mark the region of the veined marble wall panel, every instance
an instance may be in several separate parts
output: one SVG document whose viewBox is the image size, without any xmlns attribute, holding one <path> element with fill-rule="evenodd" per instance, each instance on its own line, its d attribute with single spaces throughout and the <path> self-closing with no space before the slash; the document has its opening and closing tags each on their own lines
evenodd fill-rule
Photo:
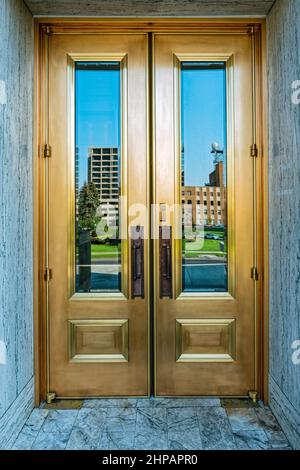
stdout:
<svg viewBox="0 0 300 470">
<path fill-rule="evenodd" d="M 300 422 L 300 364 L 294 364 L 292 358 L 294 341 L 300 340 L 300 0 L 277 0 L 267 20 L 268 40 L 269 125 L 269 168 L 270 268 L 270 362 L 271 394 L 270 403 L 284 430 L 294 414 L 293 422 Z M 294 436 L 294 445 L 297 441 L 300 447 L 300 428 Z M 289 410 L 288 415 L 282 420 L 283 410 Z M 280 408 L 276 405 L 283 400 L 287 401 L 282 403 Z M 290 429 L 295 429 L 291 422 Z M 289 436 L 292 442 L 291 432 Z"/>
<path fill-rule="evenodd" d="M 32 179 L 33 92 L 33 20 L 30 12 L 22 0 L 1 0 L 0 15 L 0 419 L 5 419 L 5 414 L 33 377 L 33 214 Z"/>
</svg>

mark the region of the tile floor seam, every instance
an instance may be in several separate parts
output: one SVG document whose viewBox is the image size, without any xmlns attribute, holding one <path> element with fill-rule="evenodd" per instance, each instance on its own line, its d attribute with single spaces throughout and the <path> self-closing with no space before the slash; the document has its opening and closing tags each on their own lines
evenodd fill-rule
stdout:
<svg viewBox="0 0 300 470">
<path fill-rule="evenodd" d="M 17 435 L 16 439 L 13 442 L 10 446 L 10 449 L 12 449 L 15 445 L 18 439 L 23 431 L 25 426 L 26 426 L 27 421 L 26 421 Z"/>
<path fill-rule="evenodd" d="M 136 435 L 137 421 L 137 415 L 138 405 L 138 401 L 136 402 L 135 411 L 136 409 L 135 418 L 135 425 L 134 429 L 133 442 L 133 449 L 135 449 L 136 442 L 135 444 L 136 439 Z"/>
<path fill-rule="evenodd" d="M 200 424 L 199 420 L 198 407 L 196 407 L 196 417 L 198 426 L 198 430 L 200 442 L 201 444 L 201 449 L 199 450 L 204 450 L 203 447 L 203 441 L 201 433 Z"/>
<path fill-rule="evenodd" d="M 82 408 L 80 409 L 79 409 L 75 419 L 73 423 L 71 431 L 69 437 L 68 441 L 67 441 L 65 449 L 68 450 L 68 446 L 70 441 L 71 440 L 73 431 L 75 431 L 76 430 L 77 420 L 81 421 L 80 420 L 79 418 L 80 412 Z"/>
<path fill-rule="evenodd" d="M 105 413 L 105 420 L 99 428 L 99 438 L 97 442 L 96 449 L 101 449 L 101 443 L 103 435 L 103 431 L 105 424 L 107 421 L 107 409 L 104 409 Z"/>
<path fill-rule="evenodd" d="M 166 435 L 167 439 L 167 449 L 170 450 L 169 432 L 169 422 L 168 418 L 169 414 L 168 412 L 169 408 L 167 406 L 166 411 L 166 431 L 167 437 Z"/>
<path fill-rule="evenodd" d="M 63 450 L 67 450 L 67 445 L 71 437 L 72 432 L 74 428 L 74 426 L 78 417 L 79 413 L 79 410 L 77 410 L 76 418 L 74 420 L 72 424 L 72 427 L 70 431 L 68 439 L 65 444 L 65 446 Z"/>
<path fill-rule="evenodd" d="M 262 429 L 262 431 L 264 434 L 268 442 L 268 448 L 272 447 L 271 446 L 270 440 L 265 430 L 266 429 Z"/>
<path fill-rule="evenodd" d="M 196 407 L 196 415 L 198 426 L 199 433 L 200 437 L 201 446 L 201 450 L 205 450 L 204 447 L 204 443 L 202 434 L 201 430 L 200 421 L 198 410 L 198 408 L 199 408 L 201 407 Z"/>
<path fill-rule="evenodd" d="M 37 438 L 39 435 L 44 424 L 44 421 L 43 424 L 39 430 L 32 443 L 29 450 L 33 450 L 34 445 L 37 439 Z"/>
<path fill-rule="evenodd" d="M 67 450 L 68 446 L 69 443 L 72 435 L 72 433 L 76 424 L 79 414 L 79 411 L 74 421 L 69 437 L 65 447 L 65 450 Z"/>
<path fill-rule="evenodd" d="M 49 410 L 49 412 L 46 417 L 39 431 L 33 444 L 32 445 L 31 449 L 35 447 L 34 446 L 37 440 L 40 436 L 42 432 L 44 432 L 46 436 L 48 434 L 53 434 L 53 431 L 49 433 L 49 431 L 45 431 L 45 433 L 43 429 L 46 424 L 48 420 L 49 422 L 53 416 L 57 416 L 56 417 L 53 421 L 59 421 L 60 412 L 59 414 L 56 410 Z M 65 444 L 61 450 L 66 450 L 67 445 L 71 435 L 74 425 L 75 422 L 78 416 L 79 410 L 77 410 L 76 417 L 73 421 L 69 436 L 65 443 Z M 66 410 L 61 410 L 67 412 L 70 410 L 64 409 Z M 62 431 L 63 435 L 66 431 Z M 57 418 L 58 415 L 58 420 Z"/>
<path fill-rule="evenodd" d="M 24 430 L 26 427 L 33 428 L 31 427 L 33 426 L 28 424 L 32 418 L 32 415 L 36 412 L 40 410 L 40 408 L 34 408 L 31 413 L 21 430 L 16 439 L 11 447 L 12 448 L 15 446 L 19 438 L 24 431 Z M 49 413 L 49 411 L 48 410 L 44 410 L 47 412 L 42 416 L 42 422 L 38 429 L 36 431 L 35 436 L 33 436 L 33 441 L 32 441 L 28 450 L 31 450 L 33 445 L 39 434 L 46 420 Z"/>
</svg>

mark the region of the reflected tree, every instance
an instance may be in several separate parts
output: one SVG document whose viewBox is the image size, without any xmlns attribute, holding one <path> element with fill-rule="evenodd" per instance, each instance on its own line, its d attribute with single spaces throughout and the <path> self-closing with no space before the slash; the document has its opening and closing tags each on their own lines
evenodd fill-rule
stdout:
<svg viewBox="0 0 300 470">
<path fill-rule="evenodd" d="M 78 255 L 79 275 L 77 279 L 79 291 L 89 292 L 91 288 L 91 236 L 97 236 L 96 232 L 96 228 L 101 219 L 97 214 L 97 210 L 100 204 L 100 201 L 97 189 L 93 182 L 88 182 L 83 185 L 80 191 L 78 205 Z"/>
<path fill-rule="evenodd" d="M 101 218 L 97 213 L 97 210 L 100 204 L 100 201 L 97 189 L 93 182 L 85 182 L 80 191 L 79 197 L 78 208 L 78 227 L 80 231 L 82 230 L 89 231 L 92 236 L 97 236 L 96 231 L 97 224 L 100 222 Z"/>
</svg>

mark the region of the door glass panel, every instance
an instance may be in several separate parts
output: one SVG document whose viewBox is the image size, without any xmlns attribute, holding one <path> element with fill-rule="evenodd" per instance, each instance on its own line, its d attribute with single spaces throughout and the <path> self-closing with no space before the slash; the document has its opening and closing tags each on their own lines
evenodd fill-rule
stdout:
<svg viewBox="0 0 300 470">
<path fill-rule="evenodd" d="M 182 276 L 183 292 L 226 292 L 228 288 L 227 237 L 227 176 L 226 165 L 227 161 L 226 140 L 226 67 L 224 62 L 181 62 L 181 178 L 183 225 L 182 248 Z"/>
<path fill-rule="evenodd" d="M 120 130 L 120 62 L 77 62 L 75 70 L 75 197 L 76 231 L 76 292 L 119 292 L 121 288 L 121 247 L 119 237 L 119 206 L 121 165 Z"/>
</svg>

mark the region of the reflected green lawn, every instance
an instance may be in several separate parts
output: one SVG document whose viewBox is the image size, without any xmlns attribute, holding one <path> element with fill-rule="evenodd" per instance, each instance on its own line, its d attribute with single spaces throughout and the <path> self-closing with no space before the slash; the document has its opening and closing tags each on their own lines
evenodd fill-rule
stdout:
<svg viewBox="0 0 300 470">
<path fill-rule="evenodd" d="M 226 256 L 226 243 L 225 246 L 225 251 L 222 251 L 221 247 L 221 243 L 223 243 L 218 240 L 203 239 L 191 242 L 187 241 L 183 241 L 183 253 L 186 258 L 194 258 L 205 254 L 209 254 L 217 256 L 222 257 Z M 120 245 L 91 244 L 91 253 L 92 259 L 120 259 L 121 246 Z M 223 235 L 223 232 L 210 232 L 216 235 Z"/>
<path fill-rule="evenodd" d="M 186 258 L 192 258 L 206 254 L 213 254 L 217 256 L 223 257 L 226 255 L 226 251 L 221 250 L 222 242 L 216 240 L 202 239 L 198 241 L 188 242 L 186 241 L 183 246 L 183 251 Z M 224 248 L 226 249 L 226 245 Z"/>
<path fill-rule="evenodd" d="M 113 259 L 115 258 L 119 258 L 120 254 L 120 245 L 102 245 L 92 244 L 91 247 L 91 255 L 93 259 L 101 258 L 105 258 L 105 259 L 109 258 Z"/>
</svg>

